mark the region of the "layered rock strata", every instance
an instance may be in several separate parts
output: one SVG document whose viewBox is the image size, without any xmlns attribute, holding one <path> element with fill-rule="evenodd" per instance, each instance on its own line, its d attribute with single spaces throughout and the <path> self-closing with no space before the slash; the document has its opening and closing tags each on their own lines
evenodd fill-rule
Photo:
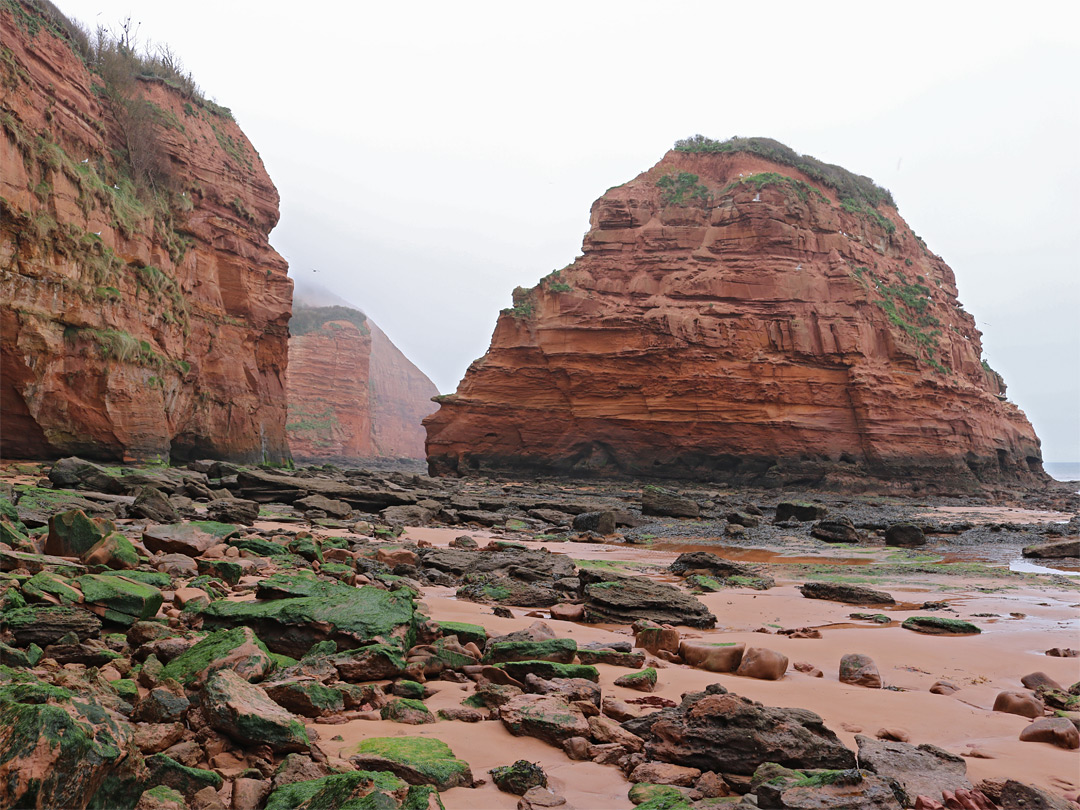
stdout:
<svg viewBox="0 0 1080 810">
<path fill-rule="evenodd" d="M 512 470 L 540 473 L 660 476 L 779 486 L 952 490 L 1043 481 L 1039 441 L 1021 410 L 1005 400 L 1003 380 L 981 360 L 980 331 L 959 302 L 953 273 L 902 220 L 887 193 L 866 179 L 801 156 L 767 138 L 716 142 L 684 142 L 652 168 L 596 200 L 580 258 L 530 289 L 515 289 L 514 306 L 501 312 L 488 353 L 471 365 L 456 394 L 441 398 L 441 409 L 425 421 L 431 472 L 465 474 Z"/>
<path fill-rule="evenodd" d="M 378 457 L 424 459 L 424 432 L 420 422 L 436 408 L 430 400 L 439 393 L 433 383 L 405 357 L 378 326 L 355 309 L 333 306 L 298 308 L 291 326 L 289 371 L 287 385 L 289 410 L 288 435 L 292 454 L 299 461 L 348 463 Z"/>
<path fill-rule="evenodd" d="M 284 380 L 292 289 L 285 261 L 271 248 L 267 236 L 278 220 L 278 195 L 258 155 L 226 110 L 160 80 L 127 75 L 119 90 L 83 63 L 87 55 L 55 20 L 15 1 L 0 4 L 2 30 L 0 136 L 0 287 L 2 291 L 2 454 L 11 457 L 48 457 L 75 453 L 105 459 L 216 457 L 240 461 L 281 461 L 287 458 Z"/>
</svg>

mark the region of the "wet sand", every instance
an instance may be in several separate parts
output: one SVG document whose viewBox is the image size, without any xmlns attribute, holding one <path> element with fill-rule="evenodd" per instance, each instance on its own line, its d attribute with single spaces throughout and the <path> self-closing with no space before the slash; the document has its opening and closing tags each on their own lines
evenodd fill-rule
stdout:
<svg viewBox="0 0 1080 810">
<path fill-rule="evenodd" d="M 987 594 L 985 581 L 950 577 L 944 586 L 889 588 L 904 604 L 888 611 L 803 598 L 793 583 L 783 581 L 767 592 L 733 589 L 698 597 L 719 617 L 716 630 L 681 629 L 685 637 L 739 642 L 778 650 L 792 661 L 809 661 L 825 673 L 821 680 L 790 670 L 782 680 L 771 682 L 708 672 L 685 666 L 660 664 L 657 695 L 678 701 L 681 694 L 718 682 L 732 692 L 769 705 L 807 708 L 817 713 L 854 750 L 856 732 L 872 736 L 883 726 L 906 729 L 912 744 L 930 743 L 967 757 L 969 780 L 1006 776 L 1062 792 L 1080 790 L 1080 753 L 1044 744 L 1018 741 L 1027 718 L 990 711 L 998 691 L 1022 688 L 1020 677 L 1041 670 L 1065 686 L 1080 680 L 1080 660 L 1046 657 L 1048 647 L 1080 647 L 1080 592 L 1039 585 L 1008 585 Z M 540 763 L 570 804 L 582 810 L 632 807 L 626 796 L 630 784 L 616 767 L 569 761 L 560 750 L 529 737 L 512 737 L 497 720 L 472 724 L 445 721 L 407 728 L 392 722 L 357 720 L 341 725 L 318 726 L 326 753 L 345 755 L 363 737 L 419 734 L 440 738 L 471 765 L 475 777 L 489 779 L 487 769 L 523 758 Z M 537 620 L 516 608 L 512 619 L 495 617 L 490 606 L 456 599 L 452 588 L 426 588 L 422 597 L 433 619 L 482 624 L 492 635 L 518 630 Z M 958 612 L 944 614 L 971 620 L 984 630 L 979 636 L 929 636 L 902 629 L 898 623 L 912 615 L 928 615 L 916 607 L 924 601 L 947 601 Z M 632 546 L 546 544 L 551 550 L 584 560 L 627 560 L 648 566 L 662 566 L 674 559 L 674 553 Z M 517 798 L 499 791 L 490 783 L 478 789 L 457 788 L 442 794 L 448 809 L 515 808 Z M 887 689 L 871 689 L 839 683 L 838 663 L 845 653 L 865 653 L 875 660 Z M 633 640 L 629 627 L 546 620 L 558 635 L 579 641 Z M 458 704 L 471 693 L 471 686 L 435 681 L 429 685 L 439 693 L 427 701 L 432 710 Z M 628 670 L 599 665 L 602 693 L 624 699 L 641 696 L 612 682 Z M 795 639 L 753 631 L 766 626 L 821 628 L 823 639 Z M 462 530 L 409 529 L 404 537 L 444 546 Z M 850 612 L 884 612 L 895 621 L 888 626 L 850 620 Z M 961 688 L 952 696 L 931 695 L 928 687 L 942 678 Z M 468 532 L 482 543 L 490 533 Z M 998 618 L 973 616 L 979 613 L 996 613 Z"/>
</svg>

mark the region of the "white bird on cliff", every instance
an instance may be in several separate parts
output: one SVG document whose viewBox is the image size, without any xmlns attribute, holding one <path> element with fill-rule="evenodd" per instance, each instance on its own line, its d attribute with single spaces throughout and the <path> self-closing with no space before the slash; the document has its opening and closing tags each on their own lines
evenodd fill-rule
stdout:
<svg viewBox="0 0 1080 810">
<path fill-rule="evenodd" d="M 802 265 L 800 262 L 795 269 L 797 270 L 795 271 L 801 271 L 802 269 Z"/>
<path fill-rule="evenodd" d="M 760 202 L 761 200 L 760 192 L 758 192 L 753 200 L 753 202 Z"/>
<path fill-rule="evenodd" d="M 89 159 L 87 158 L 81 161 L 82 164 L 87 164 Z"/>
</svg>

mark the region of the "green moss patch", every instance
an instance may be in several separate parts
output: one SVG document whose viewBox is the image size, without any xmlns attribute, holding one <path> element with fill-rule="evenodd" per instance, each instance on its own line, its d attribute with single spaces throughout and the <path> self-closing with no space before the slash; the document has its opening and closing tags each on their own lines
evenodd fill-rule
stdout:
<svg viewBox="0 0 1080 810">
<path fill-rule="evenodd" d="M 495 642 L 487 645 L 483 661 L 487 663 L 498 663 L 518 661 L 547 661 L 564 664 L 571 664 L 577 652 L 577 643 L 572 639 L 552 639 L 540 641 L 517 641 Z"/>
<path fill-rule="evenodd" d="M 459 785 L 472 786 L 472 776 L 467 762 L 456 757 L 448 745 L 440 740 L 421 737 L 393 737 L 389 738 L 372 738 L 361 741 L 352 752 L 360 757 L 364 767 L 371 767 L 370 762 L 387 763 L 383 769 L 392 770 L 394 764 L 404 766 L 398 775 L 414 784 L 430 784 L 442 790 Z"/>
<path fill-rule="evenodd" d="M 138 620 L 147 619 L 155 615 L 163 602 L 163 594 L 156 588 L 116 574 L 100 575 L 91 574 L 79 577 L 77 581 L 87 603 L 105 607 L 104 620 L 128 626 Z"/>
<path fill-rule="evenodd" d="M 407 784 L 393 774 L 382 772 L 354 771 L 349 773 L 335 774 L 323 778 L 295 783 L 281 787 L 271 793 L 265 806 L 266 810 L 364 810 L 380 807 L 376 799 L 361 805 L 362 800 L 376 794 L 401 794 L 407 790 Z M 397 809 L 398 803 L 392 799 L 389 807 Z"/>
<path fill-rule="evenodd" d="M 461 622 L 441 621 L 437 623 L 445 636 L 455 635 L 463 645 L 470 642 L 475 643 L 482 648 L 486 642 L 487 638 L 487 633 L 484 627 L 479 625 Z"/>
<path fill-rule="evenodd" d="M 510 662 L 495 664 L 497 668 L 502 669 L 516 680 L 523 682 L 527 674 L 534 674 L 544 679 L 559 678 L 583 678 L 596 682 L 600 681 L 597 669 L 590 665 L 581 665 L 563 664 L 545 661 L 527 660 L 529 661 Z"/>
<path fill-rule="evenodd" d="M 982 630 L 972 623 L 961 620 L 934 616 L 924 616 L 920 617 L 910 617 L 901 624 L 903 628 L 927 634 L 955 635 L 980 634 Z"/>
</svg>

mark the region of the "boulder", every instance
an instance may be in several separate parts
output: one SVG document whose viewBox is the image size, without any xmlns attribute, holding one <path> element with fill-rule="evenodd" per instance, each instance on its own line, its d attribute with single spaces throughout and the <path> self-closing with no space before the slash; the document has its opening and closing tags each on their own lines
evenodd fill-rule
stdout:
<svg viewBox="0 0 1080 810">
<path fill-rule="evenodd" d="M 56 487 L 64 489 L 78 489 L 116 495 L 124 494 L 126 488 L 119 477 L 111 474 L 103 467 L 77 457 L 68 457 L 55 462 L 49 473 L 49 479 Z"/>
<path fill-rule="evenodd" d="M 572 523 L 573 530 L 577 532 L 592 532 L 602 535 L 610 535 L 614 533 L 616 528 L 616 517 L 614 511 L 595 511 L 585 512 L 574 516 Z"/>
<path fill-rule="evenodd" d="M 649 515 L 682 518 L 697 518 L 700 514 L 700 507 L 696 502 L 688 498 L 681 497 L 661 488 L 649 485 L 642 490 L 642 515 Z"/>
<path fill-rule="evenodd" d="M 1003 810 L 1075 810 L 1075 804 L 1035 786 L 1022 783 L 1010 779 L 1006 781 L 1000 795 L 1000 804 Z"/>
<path fill-rule="evenodd" d="M 176 523 L 180 520 L 180 516 L 168 499 L 158 488 L 147 485 L 140 489 L 130 509 L 130 516 L 138 518 L 143 518 L 161 524 L 171 524 Z"/>
<path fill-rule="evenodd" d="M 847 543 L 858 543 L 860 538 L 858 533 L 851 519 L 843 515 L 838 515 L 834 517 L 818 521 L 811 529 L 810 533 L 812 537 L 828 542 Z"/>
<path fill-rule="evenodd" d="M 889 605 L 895 604 L 895 599 L 890 594 L 863 586 L 841 583 L 819 582 L 807 582 L 798 588 L 803 596 L 807 598 L 835 601 L 847 604 L 866 605 L 884 604 Z"/>
<path fill-rule="evenodd" d="M 926 545 L 926 538 L 922 528 L 912 523 L 900 523 L 889 526 L 885 533 L 885 543 L 888 546 L 910 548 Z"/>
<path fill-rule="evenodd" d="M 1053 559 L 1074 558 L 1080 557 L 1080 538 L 1068 539 L 1032 545 L 1024 548 L 1022 552 L 1023 556 L 1031 558 Z"/>
<path fill-rule="evenodd" d="M 318 596 L 278 599 L 262 602 L 215 601 L 200 612 L 207 627 L 249 626 L 263 640 L 271 651 L 300 659 L 316 642 L 333 639 L 340 649 L 351 649 L 367 645 L 378 638 L 388 641 L 395 639 L 408 640 L 415 632 L 416 614 L 413 600 L 408 590 L 388 591 L 369 586 L 356 588 L 339 584 L 319 583 L 325 586 Z"/>
<path fill-rule="evenodd" d="M 856 735 L 859 762 L 862 767 L 880 776 L 897 780 L 912 801 L 918 796 L 924 796 L 941 801 L 943 791 L 971 790 L 972 786 L 967 777 L 965 759 L 928 743 L 916 746 L 901 742 L 881 740 L 862 735 Z"/>
<path fill-rule="evenodd" d="M 139 753 L 134 743 L 131 726 L 118 716 L 99 706 L 72 699 L 74 695 L 66 690 L 38 682 L 0 684 L 0 807 L 68 808 L 93 806 L 108 807 L 124 805 L 135 782 Z"/>
<path fill-rule="evenodd" d="M 207 515 L 209 520 L 221 523 L 231 524 L 252 525 L 258 519 L 260 506 L 256 501 L 234 498 L 222 498 L 211 501 L 207 506 Z"/>
<path fill-rule="evenodd" d="M 902 806 L 897 799 L 890 782 L 865 770 L 849 769 L 840 772 L 828 771 L 796 773 L 786 778 L 782 776 L 759 784 L 756 789 L 757 807 L 784 808 L 788 810 L 817 810 L 821 808 L 832 808 L 848 810 L 900 810 Z"/>
<path fill-rule="evenodd" d="M 585 599 L 585 620 L 591 622 L 630 624 L 639 619 L 646 619 L 663 624 L 684 625 L 700 628 L 712 628 L 717 619 L 700 601 L 676 587 L 641 576 L 626 576 L 584 569 L 580 573 Z"/>
<path fill-rule="evenodd" d="M 344 807 L 367 808 L 374 810 L 387 810 L 399 808 L 408 794 L 408 787 L 403 780 L 389 772 L 374 772 L 367 769 L 333 774 L 310 780 L 298 781 L 275 786 L 266 801 L 265 810 L 325 810 Z M 417 806 L 427 808 L 426 804 Z"/>
<path fill-rule="evenodd" d="M 784 676 L 788 666 L 788 658 L 780 653 L 766 648 L 750 647 L 745 650 L 735 674 L 740 676 L 766 680 L 778 680 Z"/>
<path fill-rule="evenodd" d="M 642 648 L 655 655 L 662 651 L 677 654 L 680 650 L 680 633 L 674 628 L 661 626 L 646 620 L 640 620 L 633 625 L 635 636 L 634 646 Z"/>
<path fill-rule="evenodd" d="M 639 672 L 631 673 L 621 676 L 614 681 L 614 685 L 639 691 L 646 692 L 651 692 L 655 689 L 657 682 L 657 670 L 651 666 Z"/>
<path fill-rule="evenodd" d="M 882 681 L 876 663 L 869 656 L 862 654 L 845 654 L 841 659 L 839 667 L 839 682 L 844 683 L 878 689 L 882 688 Z"/>
<path fill-rule="evenodd" d="M 388 644 L 373 644 L 359 649 L 345 652 L 332 658 L 332 662 L 341 680 L 352 683 L 397 678 L 405 672 L 406 662 L 399 647 Z"/>
<path fill-rule="evenodd" d="M 805 709 L 768 707 L 727 692 L 714 684 L 705 692 L 686 695 L 681 705 L 623 724 L 624 728 L 643 737 L 646 742 L 646 753 L 649 758 L 720 773 L 751 775 L 763 762 L 775 762 L 790 768 L 819 768 L 842 769 L 855 767 L 855 757 L 824 724 L 819 716 Z"/>
<path fill-rule="evenodd" d="M 1017 691 L 1002 691 L 996 696 L 992 711 L 1014 714 L 1034 719 L 1043 717 L 1045 710 L 1043 702 L 1036 696 L 1030 693 Z"/>
<path fill-rule="evenodd" d="M 313 494 L 295 501 L 293 505 L 305 511 L 314 509 L 322 511 L 330 516 L 341 519 L 349 517 L 353 511 L 351 506 L 344 501 L 330 498 L 317 494 Z"/>
<path fill-rule="evenodd" d="M 367 738 L 357 745 L 349 761 L 363 770 L 390 773 L 412 785 L 430 785 L 441 791 L 456 787 L 470 787 L 475 783 L 468 763 L 458 758 L 447 744 L 438 739 L 415 736 Z"/>
<path fill-rule="evenodd" d="M 48 555 L 80 557 L 90 551 L 103 537 L 116 530 L 115 524 L 103 518 L 89 518 L 82 509 L 73 509 L 53 516 L 48 521 L 49 530 L 43 551 Z"/>
<path fill-rule="evenodd" d="M 435 722 L 435 717 L 422 701 L 404 698 L 396 698 L 389 701 L 380 708 L 381 719 L 409 725 L 419 725 Z"/>
<path fill-rule="evenodd" d="M 152 618 L 157 613 L 163 602 L 163 594 L 156 588 L 128 577 L 114 574 L 104 575 L 89 574 L 79 577 L 77 581 L 83 593 L 85 605 L 107 621 L 126 626 L 130 626 L 139 620 Z"/>
<path fill-rule="evenodd" d="M 181 719 L 189 707 L 190 703 L 182 687 L 175 681 L 165 681 L 149 690 L 139 701 L 135 712 L 132 716 L 133 720 L 149 723 L 167 723 Z"/>
<path fill-rule="evenodd" d="M 628 778 L 631 782 L 638 784 L 643 783 L 661 785 L 691 787 L 702 774 L 700 769 L 682 766 L 666 762 L 653 762 L 640 763 L 631 773 Z"/>
<path fill-rule="evenodd" d="M 119 532 L 110 532 L 87 551 L 83 556 L 83 562 L 89 566 L 100 565 L 115 570 L 132 570 L 138 568 L 140 562 L 138 554 L 134 546 L 128 538 Z"/>
<path fill-rule="evenodd" d="M 776 507 L 775 522 L 779 523 L 794 519 L 800 522 L 821 521 L 826 516 L 828 509 L 824 505 L 802 502 L 779 502 Z"/>
<path fill-rule="evenodd" d="M 519 760 L 511 765 L 497 767 L 490 770 L 492 780 L 501 791 L 521 796 L 534 787 L 547 787 L 547 778 L 545 772 L 540 766 L 527 760 Z"/>
<path fill-rule="evenodd" d="M 974 624 L 961 620 L 942 617 L 925 617 L 910 617 L 900 624 L 903 628 L 926 634 L 943 635 L 963 635 L 978 634 L 982 631 Z"/>
<path fill-rule="evenodd" d="M 240 743 L 254 746 L 267 745 L 277 752 L 302 751 L 309 747 L 309 740 L 302 720 L 272 701 L 263 689 L 248 682 L 231 669 L 223 669 L 213 673 L 207 680 L 201 692 L 202 709 L 210 725 Z"/>
<path fill-rule="evenodd" d="M 99 636 L 102 625 L 101 620 L 93 614 L 80 608 L 54 605 L 33 606 L 0 612 L 0 629 L 12 631 L 16 645 L 21 647 L 33 644 L 44 646 L 55 643 L 70 633 L 74 633 L 80 641 Z"/>
<path fill-rule="evenodd" d="M 483 662 L 492 664 L 517 661 L 540 660 L 568 664 L 572 663 L 578 651 L 577 643 L 572 639 L 556 639 L 540 641 L 490 641 L 486 646 Z"/>
<path fill-rule="evenodd" d="M 258 681 L 265 677 L 274 666 L 269 651 L 253 631 L 246 626 L 211 632 L 169 662 L 162 671 L 162 677 L 175 679 L 186 686 L 197 687 L 205 683 L 208 677 L 219 670 L 228 669 L 233 671 L 246 681 Z"/>
<path fill-rule="evenodd" d="M 1080 732 L 1072 721 L 1065 717 L 1044 717 L 1035 720 L 1021 731 L 1019 739 L 1026 742 L 1044 742 L 1069 750 L 1080 748 Z"/>
<path fill-rule="evenodd" d="M 581 711 L 559 696 L 526 694 L 511 698 L 499 708 L 499 716 L 505 727 L 515 736 L 532 736 L 557 747 L 570 737 L 588 737 L 590 733 L 589 724 Z"/>
<path fill-rule="evenodd" d="M 160 554 L 183 554 L 190 557 L 198 557 L 211 547 L 219 542 L 219 538 L 191 523 L 176 523 L 149 527 L 143 532 L 142 539 L 143 544 L 149 551 Z"/>
</svg>

